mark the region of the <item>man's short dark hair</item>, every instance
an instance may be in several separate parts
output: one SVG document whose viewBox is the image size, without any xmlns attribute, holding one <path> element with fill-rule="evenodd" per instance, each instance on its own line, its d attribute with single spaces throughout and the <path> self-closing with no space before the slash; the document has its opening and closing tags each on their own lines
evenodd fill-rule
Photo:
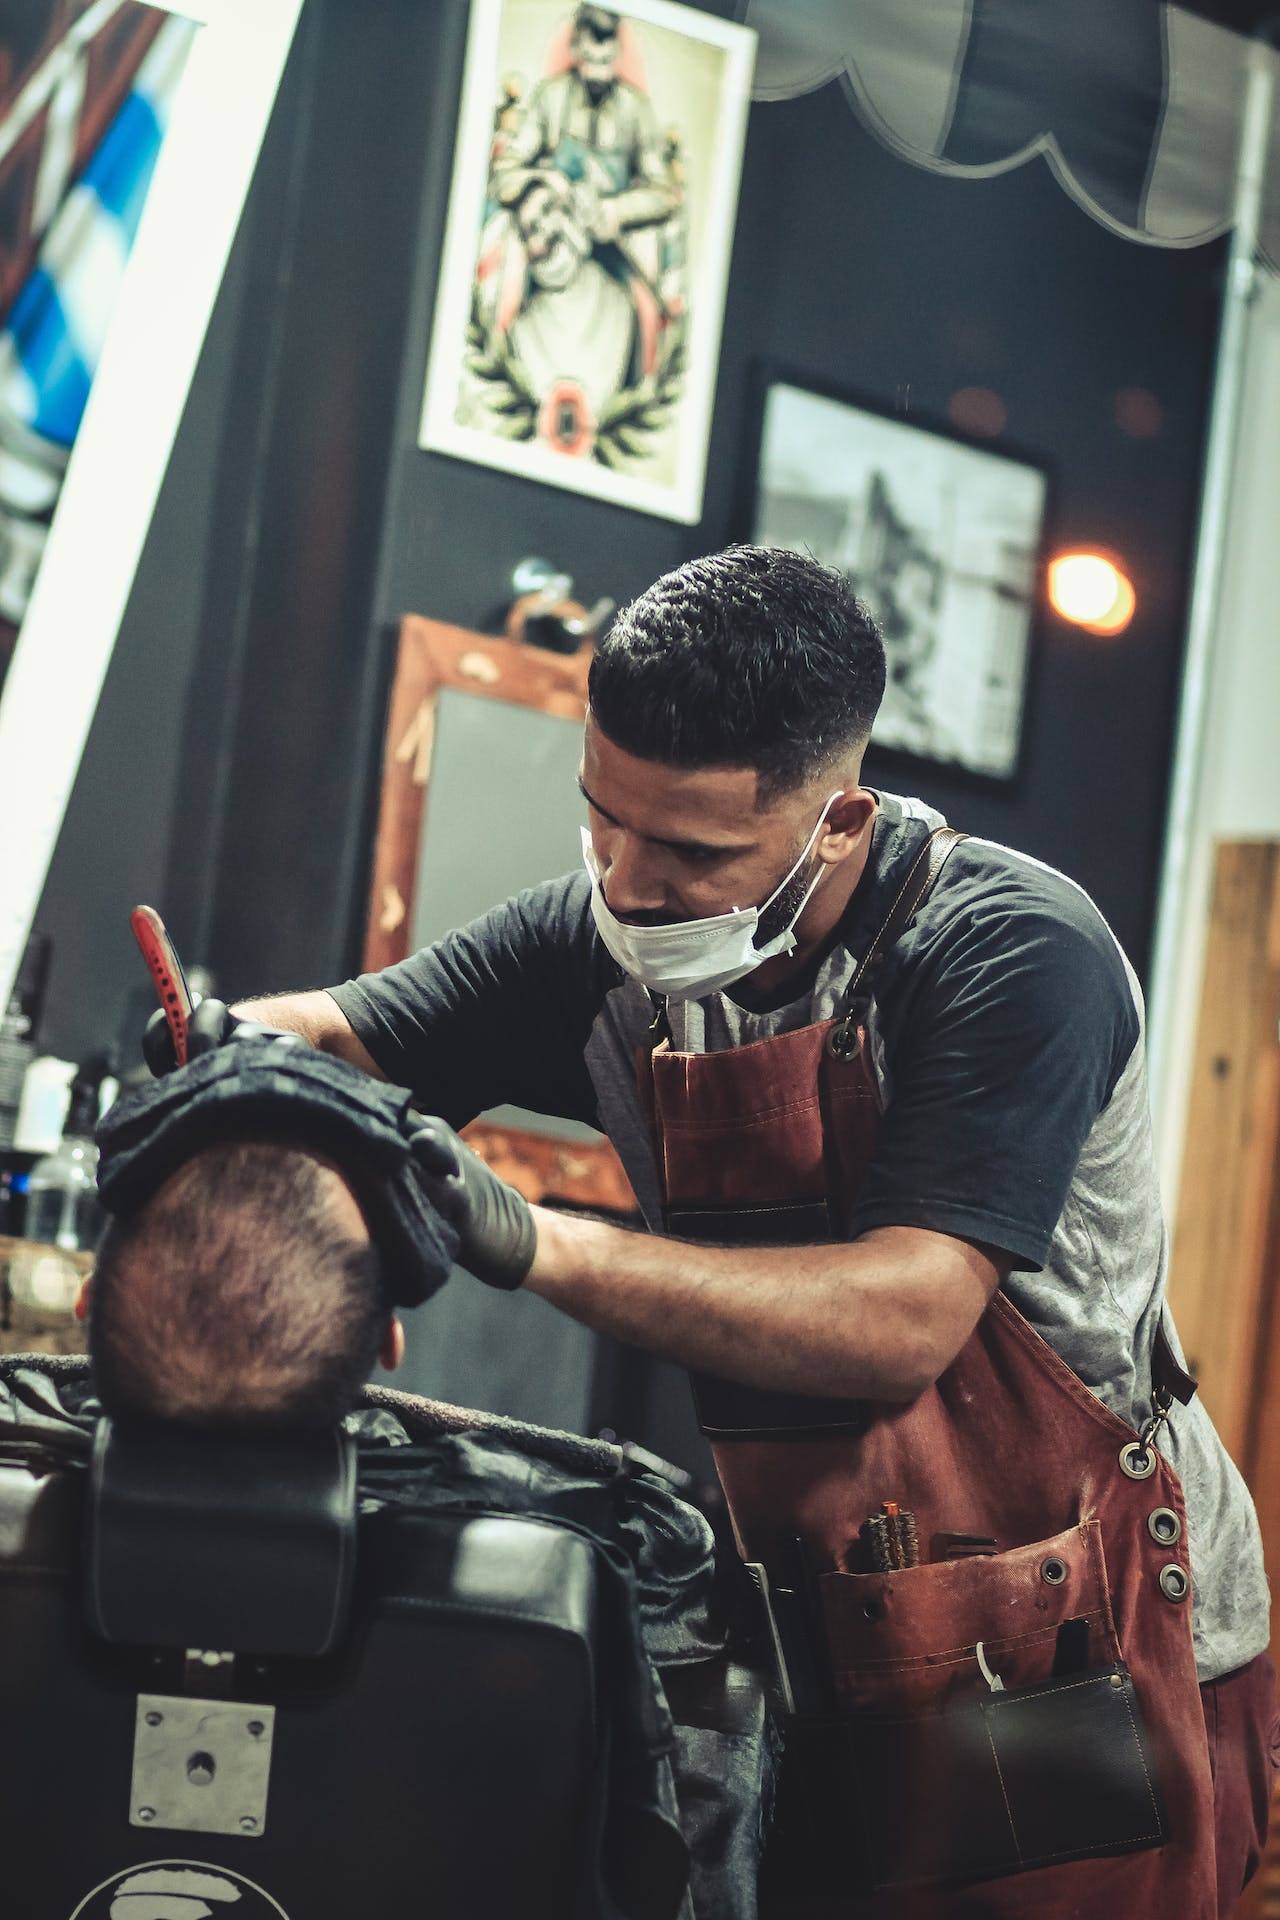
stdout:
<svg viewBox="0 0 1280 1920">
<path fill-rule="evenodd" d="M 866 743 L 885 688 L 885 648 L 874 620 L 840 573 L 809 556 L 782 549 L 738 546 L 685 564 L 664 576 L 622 611 L 591 664 L 589 687 L 591 713 L 610 740 L 636 756 L 682 767 L 753 766 L 759 774 L 759 799 L 794 788 Z"/>
<path fill-rule="evenodd" d="M 335 1206 L 335 1173 L 308 1152 L 278 1143 L 238 1141 L 201 1149 L 133 1218 L 111 1221 L 98 1254 L 90 1296 L 89 1350 L 103 1410 L 117 1418 L 172 1420 L 204 1427 L 263 1429 L 333 1424 L 351 1409 L 374 1367 L 389 1317 L 374 1250 L 347 1230 Z"/>
</svg>

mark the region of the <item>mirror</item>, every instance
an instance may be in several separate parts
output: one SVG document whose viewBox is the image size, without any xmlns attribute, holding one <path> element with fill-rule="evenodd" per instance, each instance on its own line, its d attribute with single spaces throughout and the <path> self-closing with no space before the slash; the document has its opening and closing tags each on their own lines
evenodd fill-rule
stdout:
<svg viewBox="0 0 1280 1920">
<path fill-rule="evenodd" d="M 498 701 L 482 701 L 456 688 L 445 687 L 437 700 L 430 802 L 419 843 L 410 943 L 411 952 L 480 916 L 537 880 L 561 874 L 580 863 L 578 831 L 584 812 L 576 783 L 581 755 L 581 724 L 537 709 Z M 508 1107 L 487 1116 L 492 1122 L 580 1140 L 599 1140 L 599 1134 L 582 1124 Z"/>
<path fill-rule="evenodd" d="M 577 788 L 590 649 L 566 657 L 410 615 L 402 623 L 384 752 L 381 804 L 364 960 L 366 971 L 385 967 L 489 910 L 496 902 L 577 865 L 583 808 Z M 634 1213 L 634 1201 L 620 1163 L 601 1135 L 578 1123 L 506 1107 L 484 1116 L 467 1129 L 468 1139 L 496 1169 L 530 1199 L 623 1215 Z"/>
<path fill-rule="evenodd" d="M 364 958 L 365 969 L 385 967 L 489 910 L 494 903 L 577 864 L 583 807 L 577 788 L 590 647 L 567 657 L 412 616 L 403 620 L 385 740 L 380 812 Z M 592 1332 L 527 1292 L 502 1293 L 461 1281 L 406 1320 L 406 1361 L 391 1383 L 424 1394 L 582 1433 L 595 1427 L 599 1342 Z M 505 1107 L 483 1116 L 465 1130 L 469 1143 L 503 1176 L 533 1201 L 625 1216 L 634 1214 L 634 1199 L 620 1163 L 602 1135 L 579 1123 Z"/>
</svg>

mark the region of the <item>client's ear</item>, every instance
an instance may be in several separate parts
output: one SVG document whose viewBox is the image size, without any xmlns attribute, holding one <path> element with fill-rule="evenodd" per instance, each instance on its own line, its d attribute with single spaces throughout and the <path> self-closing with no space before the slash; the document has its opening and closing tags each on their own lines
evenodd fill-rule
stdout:
<svg viewBox="0 0 1280 1920">
<path fill-rule="evenodd" d="M 81 1283 L 74 1305 L 74 1314 L 77 1321 L 82 1322 L 89 1316 L 92 1274 L 85 1276 Z"/>
<path fill-rule="evenodd" d="M 379 1355 L 380 1362 L 385 1369 L 392 1371 L 396 1370 L 402 1362 L 405 1349 L 405 1337 L 403 1325 L 398 1316 L 392 1314 L 388 1321 Z"/>
</svg>

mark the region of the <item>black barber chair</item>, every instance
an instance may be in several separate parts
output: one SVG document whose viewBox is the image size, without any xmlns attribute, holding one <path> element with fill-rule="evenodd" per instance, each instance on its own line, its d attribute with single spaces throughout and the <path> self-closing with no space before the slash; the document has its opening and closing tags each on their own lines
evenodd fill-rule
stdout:
<svg viewBox="0 0 1280 1920">
<path fill-rule="evenodd" d="M 0 1449 L 0 1913 L 16 1920 L 410 1920 L 586 1920 L 602 1771 L 593 1659 L 597 1597 L 591 1548 L 575 1534 L 528 1520 L 380 1512 L 357 1518 L 355 1447 L 343 1433 L 230 1442 L 174 1432 L 145 1438 L 100 1422 L 89 1468 Z"/>
</svg>

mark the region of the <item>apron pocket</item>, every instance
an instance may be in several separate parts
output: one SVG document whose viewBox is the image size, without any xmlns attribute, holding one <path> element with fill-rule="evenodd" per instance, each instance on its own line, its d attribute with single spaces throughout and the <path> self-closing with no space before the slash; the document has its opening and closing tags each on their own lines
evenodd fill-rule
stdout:
<svg viewBox="0 0 1280 1920">
<path fill-rule="evenodd" d="M 803 1847 L 824 1890 L 851 1885 L 863 1890 L 996 1877 L 1037 1865 L 1156 1846 L 1165 1838 L 1163 1816 L 1130 1679 L 1116 1640 L 1099 1523 L 1090 1521 L 1043 1541 L 996 1554 L 867 1575 L 829 1573 L 817 1579 L 836 1712 L 831 1718 L 792 1722 L 782 1784 L 792 1823 L 809 1834 Z M 832 1851 L 820 1836 L 845 1837 Z"/>
<path fill-rule="evenodd" d="M 821 1890 L 869 1891 L 990 1879 L 1041 1866 L 1156 1847 L 1168 1837 L 1164 1814 L 1127 1668 L 1118 1664 L 1102 1670 L 914 1712 L 795 1724 L 789 1733 L 790 1803 L 801 1800 L 810 1835 L 829 1837 L 828 1844 L 805 1850 Z"/>
<path fill-rule="evenodd" d="M 927 1708 L 988 1691 L 974 1650 L 981 1641 L 988 1666 L 1008 1691 L 1072 1673 L 1116 1664 L 1122 1657 L 1114 1627 L 1099 1523 L 1091 1520 L 1044 1541 L 988 1556 L 927 1564 L 884 1574 L 821 1574 L 817 1584 L 838 1713 Z"/>
</svg>

